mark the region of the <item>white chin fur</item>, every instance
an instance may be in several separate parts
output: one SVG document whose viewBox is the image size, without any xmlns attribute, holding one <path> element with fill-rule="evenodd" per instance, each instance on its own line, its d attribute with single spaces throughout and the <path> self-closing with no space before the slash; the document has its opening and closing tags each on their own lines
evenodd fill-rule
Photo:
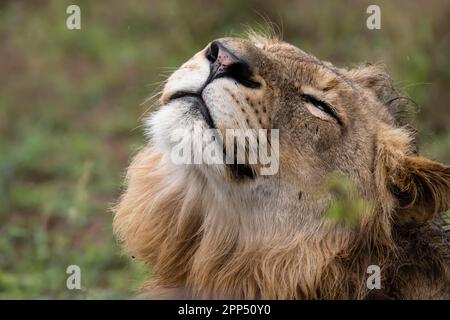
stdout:
<svg viewBox="0 0 450 320">
<path fill-rule="evenodd" d="M 182 164 L 172 161 L 172 154 L 175 147 L 180 147 L 180 132 L 185 132 L 181 135 L 184 136 L 183 143 L 190 143 L 191 146 L 196 145 L 201 149 L 205 145 L 192 144 L 192 141 L 185 137 L 195 137 L 193 133 L 200 133 L 209 128 L 201 116 L 197 117 L 195 113 L 189 112 L 190 104 L 180 100 L 175 100 L 163 106 L 157 111 L 151 114 L 146 121 L 146 134 L 150 140 L 155 149 L 163 154 L 166 159 L 173 165 L 185 170 L 195 168 L 206 174 L 212 173 L 221 175 L 225 174 L 226 167 L 222 164 L 205 164 L 211 162 L 205 159 L 202 163 Z M 216 152 L 222 153 L 218 143 Z M 202 157 L 207 157 L 206 152 Z"/>
</svg>

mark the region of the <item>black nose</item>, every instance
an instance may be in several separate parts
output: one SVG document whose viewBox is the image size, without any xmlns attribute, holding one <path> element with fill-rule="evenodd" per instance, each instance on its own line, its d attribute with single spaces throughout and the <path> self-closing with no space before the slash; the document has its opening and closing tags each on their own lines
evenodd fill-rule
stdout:
<svg viewBox="0 0 450 320">
<path fill-rule="evenodd" d="M 208 48 L 206 52 L 206 57 L 211 63 L 211 78 L 217 78 L 223 76 L 228 73 L 233 69 L 237 67 L 245 65 L 239 58 L 218 41 L 213 41 Z"/>
<path fill-rule="evenodd" d="M 218 41 L 213 41 L 208 48 L 206 52 L 206 57 L 211 63 L 210 75 L 207 83 L 217 78 L 224 77 L 229 77 L 234 79 L 245 86 L 252 88 L 258 88 L 260 84 L 251 80 L 252 74 L 249 64 L 235 55 L 221 43 Z"/>
<path fill-rule="evenodd" d="M 209 61 L 214 64 L 219 64 L 225 67 L 230 66 L 236 63 L 239 63 L 239 59 L 232 53 L 223 45 L 219 42 L 217 41 L 213 41 L 210 45 L 208 49 L 207 48 L 206 56 Z"/>
</svg>

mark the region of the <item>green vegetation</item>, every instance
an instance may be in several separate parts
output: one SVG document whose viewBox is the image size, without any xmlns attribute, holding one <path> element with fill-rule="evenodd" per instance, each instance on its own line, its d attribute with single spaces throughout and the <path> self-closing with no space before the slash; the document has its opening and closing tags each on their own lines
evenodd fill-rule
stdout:
<svg viewBox="0 0 450 320">
<path fill-rule="evenodd" d="M 366 61 L 385 64 L 401 88 L 421 106 L 413 112 L 414 124 L 419 129 L 421 152 L 435 159 L 450 163 L 450 89 L 450 2 L 433 0 L 433 6 L 421 1 L 376 1 L 382 9 L 382 30 L 372 32 L 366 28 L 366 7 L 375 1 L 248 1 L 157 1 L 43 1 L 1 1 L 0 9 L 0 298 L 94 298 L 130 298 L 141 283 L 144 267 L 122 255 L 111 231 L 112 215 L 110 209 L 120 192 L 124 171 L 132 154 L 143 144 L 142 115 L 150 106 L 140 104 L 159 88 L 159 84 L 169 72 L 216 37 L 240 34 L 248 27 L 264 23 L 263 15 L 279 25 L 285 39 L 321 58 L 343 66 Z M 66 27 L 66 7 L 73 2 L 81 6 L 82 31 L 69 31 Z M 80 265 L 82 272 L 82 291 L 66 289 L 66 267 L 72 264 Z"/>
<path fill-rule="evenodd" d="M 327 176 L 326 183 L 326 190 L 333 196 L 333 202 L 326 212 L 325 217 L 331 220 L 331 222 L 344 225 L 351 227 L 357 225 L 365 213 L 369 212 L 373 207 L 370 203 L 359 195 L 356 187 L 348 177 L 337 173 Z"/>
</svg>

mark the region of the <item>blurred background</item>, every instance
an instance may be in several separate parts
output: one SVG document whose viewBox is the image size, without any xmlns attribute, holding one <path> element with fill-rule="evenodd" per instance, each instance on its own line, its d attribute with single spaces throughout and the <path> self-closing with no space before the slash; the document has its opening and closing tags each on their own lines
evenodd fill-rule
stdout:
<svg viewBox="0 0 450 320">
<path fill-rule="evenodd" d="M 131 157 L 143 143 L 142 116 L 151 105 L 141 103 L 160 89 L 161 82 L 178 66 L 216 37 L 242 35 L 249 26 L 259 28 L 268 19 L 277 25 L 285 40 L 324 60 L 332 61 L 338 66 L 352 66 L 362 62 L 384 63 L 400 88 L 418 104 L 411 111 L 414 126 L 418 129 L 422 154 L 450 164 L 450 1 L 283 1 L 277 0 L 255 1 L 175 1 L 169 0 L 49 1 L 1 0 L 0 5 L 0 298 L 43 298 L 96 299 L 131 298 L 143 279 L 143 266 L 122 255 L 111 231 L 112 214 L 110 210 L 121 191 L 124 174 Z M 75 3 L 81 7 L 81 30 L 68 30 L 66 26 L 66 7 Z M 73 264 L 81 268 L 81 290 L 67 290 L 66 285 L 66 267 Z M 366 26 L 367 8 L 372 3 L 381 7 L 381 30 L 368 30 Z"/>
</svg>

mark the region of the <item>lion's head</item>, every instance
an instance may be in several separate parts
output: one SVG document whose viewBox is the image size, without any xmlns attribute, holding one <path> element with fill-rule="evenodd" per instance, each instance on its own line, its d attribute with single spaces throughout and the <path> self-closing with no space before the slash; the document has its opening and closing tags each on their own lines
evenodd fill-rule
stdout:
<svg viewBox="0 0 450 320">
<path fill-rule="evenodd" d="M 114 228 L 128 251 L 152 266 L 152 279 L 148 286 L 156 290 L 180 288 L 191 297 L 274 298 L 366 297 L 365 274 L 368 265 L 376 264 L 386 271 L 401 248 L 394 238 L 395 226 L 417 226 L 429 223 L 450 206 L 450 168 L 417 155 L 413 131 L 402 123 L 399 113 L 404 102 L 395 89 L 390 78 L 381 68 L 368 65 L 349 70 L 338 68 L 280 40 L 254 37 L 252 39 L 224 38 L 213 41 L 170 76 L 163 90 L 160 109 L 152 114 L 147 121 L 150 143 L 137 156 L 128 171 L 128 187 L 117 208 Z M 216 129 L 224 139 L 227 129 L 278 129 L 276 170 L 263 176 L 260 163 L 248 163 L 248 154 L 243 163 L 199 164 L 173 164 L 173 150 L 181 140 L 175 133 L 181 129 L 188 131 Z M 355 223 L 351 225 L 338 223 L 327 218 L 328 210 L 336 200 L 336 194 L 327 187 L 327 178 L 337 173 L 348 178 L 357 191 L 349 197 L 365 199 Z M 220 144 L 219 151 L 228 152 L 225 144 Z M 268 145 L 274 144 L 268 134 Z"/>
</svg>

